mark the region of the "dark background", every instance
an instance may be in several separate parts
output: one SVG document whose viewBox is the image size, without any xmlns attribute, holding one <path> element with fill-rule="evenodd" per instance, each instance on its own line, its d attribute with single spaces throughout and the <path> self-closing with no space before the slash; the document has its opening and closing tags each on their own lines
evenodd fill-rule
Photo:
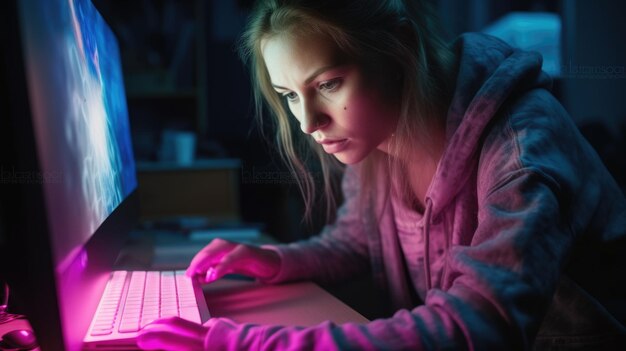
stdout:
<svg viewBox="0 0 626 351">
<path fill-rule="evenodd" d="M 95 4 L 113 29 L 119 39 L 124 69 L 135 156 L 138 161 L 157 161 L 163 129 L 192 130 L 198 137 L 196 157 L 229 157 L 242 159 L 242 172 L 277 172 L 283 175 L 287 172 L 269 143 L 264 140 L 256 127 L 248 73 L 236 52 L 236 43 L 253 2 L 249 0 L 145 0 L 141 1 L 109 0 L 94 0 Z M 625 80 L 626 50 L 624 43 L 626 6 L 623 2 L 609 1 L 562 0 L 558 1 L 434 0 L 449 40 L 466 31 L 480 31 L 495 20 L 513 11 L 545 11 L 557 14 L 561 19 L 561 65 L 608 66 L 621 69 L 621 76 L 602 76 L 590 77 L 573 74 L 555 78 L 554 94 L 562 102 L 577 124 L 592 143 L 622 187 L 626 189 L 626 175 L 624 158 L 626 127 Z M 280 241 L 291 241 L 307 237 L 317 232 L 323 223 L 324 207 L 309 225 L 302 221 L 303 204 L 294 181 L 284 180 L 279 182 L 240 183 L 241 216 L 244 221 L 264 223 L 267 231 Z"/>
</svg>

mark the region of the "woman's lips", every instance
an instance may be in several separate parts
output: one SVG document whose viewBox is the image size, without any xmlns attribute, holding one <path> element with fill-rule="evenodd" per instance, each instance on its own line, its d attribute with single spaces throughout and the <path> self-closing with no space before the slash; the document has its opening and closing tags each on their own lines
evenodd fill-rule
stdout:
<svg viewBox="0 0 626 351">
<path fill-rule="evenodd" d="M 315 140 L 320 144 L 321 144 L 324 149 L 326 153 L 333 154 L 339 152 L 343 150 L 347 147 L 348 141 L 348 139 L 324 139 L 320 140 Z"/>
</svg>

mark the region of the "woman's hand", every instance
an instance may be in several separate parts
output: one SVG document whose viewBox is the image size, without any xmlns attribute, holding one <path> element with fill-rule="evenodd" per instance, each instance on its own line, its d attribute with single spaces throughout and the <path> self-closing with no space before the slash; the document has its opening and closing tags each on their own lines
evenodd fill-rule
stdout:
<svg viewBox="0 0 626 351">
<path fill-rule="evenodd" d="M 235 243 L 221 239 L 214 239 L 193 258 L 186 272 L 187 275 L 192 277 L 199 276 L 201 282 L 208 283 L 216 280 L 227 274 L 232 273 L 241 274 L 262 279 L 268 279 L 276 275 L 280 268 L 280 258 L 277 253 L 271 250 L 249 245 Z"/>
<path fill-rule="evenodd" d="M 203 350 L 205 337 L 210 328 L 178 317 L 171 317 L 158 320 L 147 325 L 139 332 L 137 339 L 137 343 L 140 348 L 144 350 L 178 350 L 182 351 Z"/>
</svg>

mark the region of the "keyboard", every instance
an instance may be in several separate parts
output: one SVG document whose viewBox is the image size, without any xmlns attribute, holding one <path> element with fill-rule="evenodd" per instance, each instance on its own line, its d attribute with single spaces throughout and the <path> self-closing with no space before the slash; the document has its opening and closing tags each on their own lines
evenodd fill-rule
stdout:
<svg viewBox="0 0 626 351">
<path fill-rule="evenodd" d="M 206 305 L 199 305 L 198 292 L 201 296 L 201 290 L 190 278 L 185 275 L 185 271 L 113 271 L 108 281 L 84 341 L 89 341 L 134 338 L 139 330 L 156 319 L 177 316 L 201 324 L 208 316 Z M 200 298 L 201 303 L 204 304 L 204 299 Z"/>
</svg>

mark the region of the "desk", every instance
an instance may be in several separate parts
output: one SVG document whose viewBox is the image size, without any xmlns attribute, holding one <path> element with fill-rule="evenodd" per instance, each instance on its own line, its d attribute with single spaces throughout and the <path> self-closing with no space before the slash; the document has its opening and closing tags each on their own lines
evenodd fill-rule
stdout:
<svg viewBox="0 0 626 351">
<path fill-rule="evenodd" d="M 212 317 L 227 317 L 237 322 L 244 323 L 266 324 L 292 326 L 312 326 L 328 320 L 341 324 L 349 322 L 368 323 L 367 319 L 315 284 L 310 282 L 301 282 L 276 285 L 267 285 L 251 281 L 246 281 L 224 278 L 202 288 Z"/>
</svg>

